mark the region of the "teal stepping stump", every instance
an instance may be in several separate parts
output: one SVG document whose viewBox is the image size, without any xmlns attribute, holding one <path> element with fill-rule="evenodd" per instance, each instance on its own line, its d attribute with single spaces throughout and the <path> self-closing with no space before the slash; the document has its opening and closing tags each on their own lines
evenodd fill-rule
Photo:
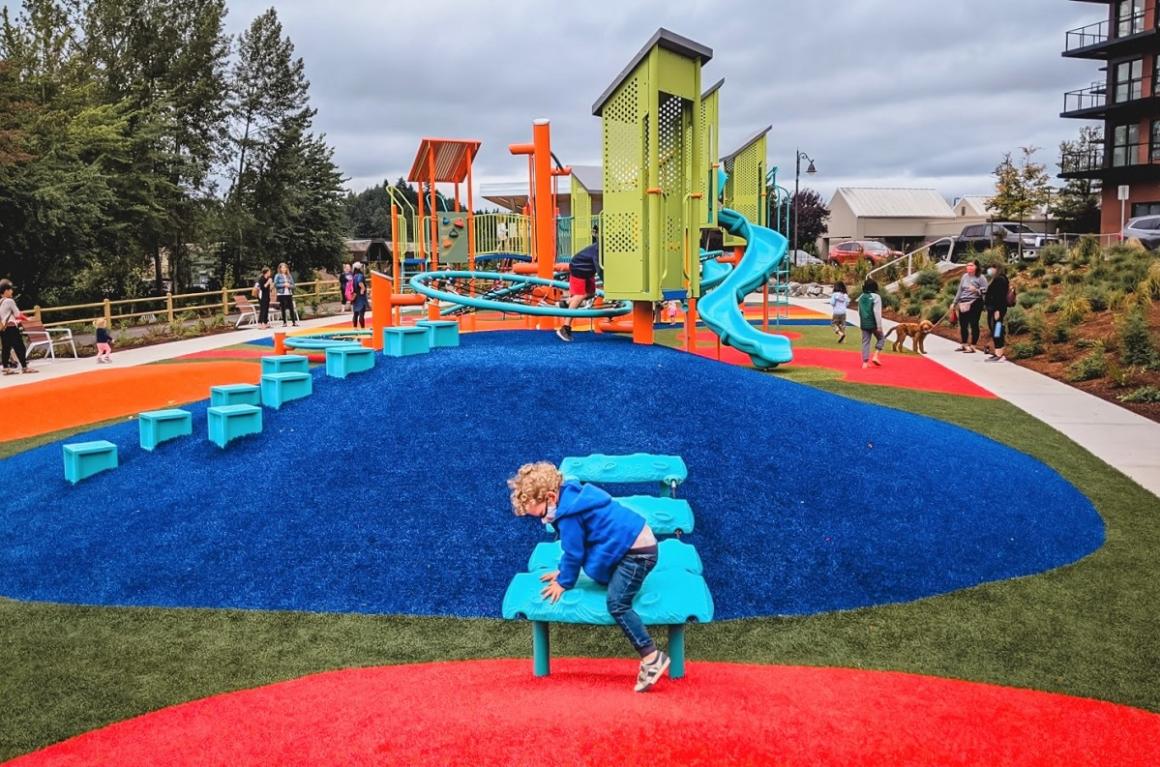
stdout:
<svg viewBox="0 0 1160 767">
<path fill-rule="evenodd" d="M 262 408 L 251 405 L 227 405 L 207 408 L 208 439 L 223 449 L 231 441 L 246 435 L 262 433 Z"/>
<path fill-rule="evenodd" d="M 64 474 L 66 479 L 74 485 L 84 479 L 106 470 L 118 468 L 118 453 L 116 445 L 108 441 L 99 440 L 87 442 L 67 444 L 63 445 Z"/>
<path fill-rule="evenodd" d="M 309 373 L 309 361 L 306 356 L 298 355 L 272 355 L 261 358 L 261 371 L 263 375 L 282 373 Z"/>
<path fill-rule="evenodd" d="M 423 320 L 416 323 L 416 327 L 427 328 L 430 348 L 451 348 L 460 346 L 459 335 L 459 324 L 454 321 L 432 320 Z"/>
<path fill-rule="evenodd" d="M 619 503 L 644 517 L 652 531 L 659 535 L 681 535 L 693 532 L 694 526 L 694 513 L 688 501 L 675 498 L 638 495 L 615 498 Z"/>
<path fill-rule="evenodd" d="M 287 402 L 307 397 L 312 394 L 312 374 L 301 372 L 284 372 L 261 375 L 261 401 L 264 406 L 279 409 Z"/>
<path fill-rule="evenodd" d="M 654 571 L 673 569 L 682 570 L 699 575 L 703 573 L 703 565 L 695 547 L 671 538 L 660 542 L 658 546 L 658 561 Z M 527 568 L 530 573 L 557 570 L 562 553 L 562 547 L 560 541 L 538 543 L 529 559 Z M 585 574 L 581 573 L 581 579 L 589 579 Z"/>
<path fill-rule="evenodd" d="M 503 599 L 502 614 L 505 619 L 527 619 L 533 623 L 533 667 L 536 677 L 550 674 L 550 646 L 548 626 L 551 622 L 596 625 L 613 625 L 614 621 L 606 608 L 607 593 L 605 588 L 588 579 L 581 579 L 554 604 L 543 598 L 540 593 L 544 585 L 540 580 L 541 572 L 518 573 L 510 583 Z M 667 652 L 671 656 L 670 677 L 679 678 L 685 674 L 685 625 L 690 622 L 710 623 L 714 612 L 712 597 L 702 576 L 679 569 L 654 570 L 646 578 L 633 606 L 645 625 L 668 625 L 669 637 Z"/>
<path fill-rule="evenodd" d="M 177 438 L 193 434 L 192 417 L 190 412 L 180 409 L 165 409 L 138 413 L 140 446 L 147 451 L 152 451 L 160 443 Z"/>
<path fill-rule="evenodd" d="M 350 374 L 368 371 L 374 369 L 376 356 L 375 350 L 356 344 L 347 344 L 327 347 L 325 351 L 326 363 L 326 372 L 328 376 L 345 379 Z"/>
<path fill-rule="evenodd" d="M 403 357 L 424 354 L 429 352 L 431 347 L 429 332 L 425 327 L 388 327 L 383 330 L 383 354 L 392 357 Z"/>
<path fill-rule="evenodd" d="M 244 404 L 257 406 L 261 404 L 260 388 L 253 384 L 233 384 L 212 386 L 210 390 L 211 394 L 210 402 L 211 406 L 220 406 L 240 404 Z"/>
<path fill-rule="evenodd" d="M 568 457 L 562 461 L 559 469 L 565 478 L 588 482 L 614 483 L 658 482 L 674 496 L 678 485 L 687 479 L 688 470 L 681 456 L 657 455 L 637 453 L 626 455 L 613 455 L 595 454 L 584 457 Z"/>
</svg>

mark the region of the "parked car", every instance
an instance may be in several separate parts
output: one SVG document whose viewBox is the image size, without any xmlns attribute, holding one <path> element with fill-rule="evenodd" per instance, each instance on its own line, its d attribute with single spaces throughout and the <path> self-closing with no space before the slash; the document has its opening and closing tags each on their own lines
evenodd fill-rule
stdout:
<svg viewBox="0 0 1160 767">
<path fill-rule="evenodd" d="M 1124 240 L 1137 239 L 1147 248 L 1151 250 L 1160 248 L 1160 215 L 1148 215 L 1130 219 L 1123 228 L 1121 234 Z"/>
<path fill-rule="evenodd" d="M 1015 259 L 1021 249 L 1022 257 L 1026 260 L 1038 258 L 1039 250 L 1046 244 L 1059 241 L 1058 237 L 1037 232 L 1025 225 L 1013 222 L 992 222 L 992 223 L 967 226 L 955 240 L 953 255 L 960 260 L 966 258 L 966 254 L 972 250 L 980 252 L 998 244 L 1005 245 L 1009 258 Z"/>
<path fill-rule="evenodd" d="M 871 266 L 877 266 L 905 255 L 904 253 L 894 250 L 879 242 L 866 240 L 854 240 L 840 243 L 829 250 L 828 263 L 832 265 L 842 266 L 856 264 L 862 261 L 868 261 Z"/>
</svg>

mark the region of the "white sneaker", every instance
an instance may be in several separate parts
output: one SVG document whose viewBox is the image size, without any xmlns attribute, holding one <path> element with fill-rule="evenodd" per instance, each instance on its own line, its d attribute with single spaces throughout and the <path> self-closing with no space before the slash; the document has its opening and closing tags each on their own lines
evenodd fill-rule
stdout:
<svg viewBox="0 0 1160 767">
<path fill-rule="evenodd" d="M 651 663 L 641 662 L 638 678 L 634 688 L 635 692 L 647 692 L 661 677 L 670 666 L 671 658 L 662 651 L 658 651 L 657 656 Z"/>
</svg>

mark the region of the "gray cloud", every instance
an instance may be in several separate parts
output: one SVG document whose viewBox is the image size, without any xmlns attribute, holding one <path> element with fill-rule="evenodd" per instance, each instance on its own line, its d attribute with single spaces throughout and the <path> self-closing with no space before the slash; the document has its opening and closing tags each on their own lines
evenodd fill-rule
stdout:
<svg viewBox="0 0 1160 767">
<path fill-rule="evenodd" d="M 1058 143 L 1077 134 L 1081 123 L 1059 119 L 1063 93 L 1098 77 L 1093 63 L 1061 59 L 1065 30 L 1099 19 L 1101 7 L 1053 0 L 845 0 L 836 3 L 732 2 L 701 0 L 555 2 L 551 0 L 380 2 L 353 0 L 332 3 L 286 2 L 274 6 L 307 66 L 319 129 L 326 132 L 353 190 L 406 173 L 421 136 L 471 137 L 484 141 L 476 176 L 483 181 L 523 178 L 527 166 L 507 153 L 508 143 L 528 140 L 534 117 L 551 118 L 555 150 L 566 163 L 599 163 L 599 121 L 590 115 L 590 104 L 659 25 L 711 46 L 715 55 L 703 74 L 706 85 L 723 76 L 721 146 L 725 152 L 758 128 L 771 123 L 769 163 L 781 166 L 781 183 L 792 186 L 794 146 L 801 146 L 815 158 L 821 173 L 808 182 L 828 196 L 836 185 L 904 183 L 935 186 L 947 196 L 988 191 L 991 171 L 1005 152 L 1026 144 L 1044 147 L 1039 157 L 1054 169 Z M 245 0 L 231 3 L 229 29 L 239 33 L 267 4 Z"/>
</svg>

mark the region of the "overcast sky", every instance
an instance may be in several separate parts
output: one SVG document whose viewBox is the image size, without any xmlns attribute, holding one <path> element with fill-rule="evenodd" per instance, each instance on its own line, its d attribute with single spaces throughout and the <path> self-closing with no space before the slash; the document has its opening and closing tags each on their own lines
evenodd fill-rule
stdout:
<svg viewBox="0 0 1160 767">
<path fill-rule="evenodd" d="M 502 0 L 335 0 L 287 0 L 274 5 L 307 69 L 318 129 L 325 132 L 354 191 L 406 173 L 422 135 L 483 140 L 476 168 L 477 183 L 526 179 L 526 162 L 508 155 L 508 143 L 530 140 L 532 118 L 551 119 L 555 153 L 568 164 L 600 164 L 600 125 L 590 105 L 660 25 L 710 47 L 715 55 L 703 72 L 704 86 L 726 77 L 721 96 L 721 151 L 727 153 L 754 131 L 770 123 L 769 164 L 780 166 L 779 182 L 792 188 L 796 145 L 814 157 L 820 174 L 807 181 L 828 199 L 837 186 L 931 186 L 950 197 L 991 191 L 991 172 L 1004 153 L 1026 144 L 1042 147 L 1039 157 L 1054 173 L 1059 141 L 1075 136 L 1083 122 L 1058 118 L 1065 91 L 1085 86 L 1100 76 L 1094 63 L 1061 58 L 1066 30 L 1100 20 L 1105 6 L 1059 0 L 838 0 L 834 2 L 691 0 Z M 231 0 L 228 27 L 239 33 L 269 2 Z"/>
</svg>

